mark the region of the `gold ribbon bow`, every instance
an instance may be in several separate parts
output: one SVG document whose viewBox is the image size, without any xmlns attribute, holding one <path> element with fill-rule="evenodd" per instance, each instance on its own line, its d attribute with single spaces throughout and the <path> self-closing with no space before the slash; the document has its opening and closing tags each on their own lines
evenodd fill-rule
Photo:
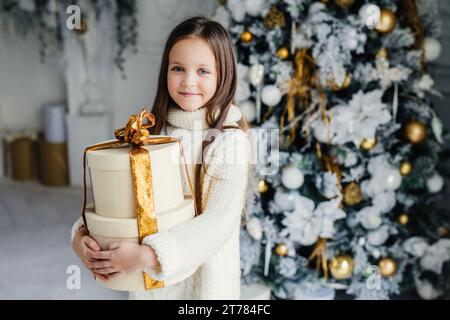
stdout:
<svg viewBox="0 0 450 320">
<path fill-rule="evenodd" d="M 82 216 L 87 229 L 87 225 L 85 216 L 86 204 L 86 153 L 89 151 L 112 148 L 130 147 L 130 164 L 133 183 L 135 205 L 138 228 L 139 244 L 146 236 L 158 232 L 157 220 L 154 207 L 153 184 L 150 157 L 148 150 L 142 146 L 178 142 L 180 147 L 180 155 L 184 163 L 185 173 L 193 199 L 195 199 L 192 184 L 188 172 L 182 145 L 179 139 L 174 137 L 154 136 L 150 136 L 149 129 L 155 125 L 155 116 L 151 113 L 143 108 L 139 115 L 131 115 L 125 127 L 115 130 L 114 133 L 117 140 L 90 146 L 84 150 L 83 163 L 83 201 Z M 150 277 L 144 272 L 145 290 L 164 287 L 164 282 L 155 280 Z M 195 214 L 197 215 L 197 208 L 194 201 Z"/>
</svg>

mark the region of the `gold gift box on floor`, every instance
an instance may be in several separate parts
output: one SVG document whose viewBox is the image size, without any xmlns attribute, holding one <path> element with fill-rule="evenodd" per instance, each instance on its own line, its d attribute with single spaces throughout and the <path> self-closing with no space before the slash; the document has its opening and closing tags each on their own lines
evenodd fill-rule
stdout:
<svg viewBox="0 0 450 320">
<path fill-rule="evenodd" d="M 65 186 L 69 184 L 68 169 L 68 164 L 67 143 L 50 143 L 41 138 L 39 141 L 39 179 L 42 184 L 48 186 Z"/>
</svg>

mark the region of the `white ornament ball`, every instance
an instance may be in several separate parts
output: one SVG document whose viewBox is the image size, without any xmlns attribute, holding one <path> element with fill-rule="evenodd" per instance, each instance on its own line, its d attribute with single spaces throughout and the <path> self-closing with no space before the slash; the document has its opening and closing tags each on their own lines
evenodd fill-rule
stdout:
<svg viewBox="0 0 450 320">
<path fill-rule="evenodd" d="M 248 71 L 247 75 L 250 82 L 253 86 L 257 86 L 261 84 L 264 76 L 264 66 L 260 64 L 253 64 Z"/>
<path fill-rule="evenodd" d="M 282 95 L 280 90 L 277 86 L 273 85 L 266 85 L 262 90 L 261 98 L 263 103 L 268 106 L 275 106 L 281 101 Z"/>
<path fill-rule="evenodd" d="M 386 184 L 386 188 L 390 190 L 397 190 L 400 186 L 402 181 L 402 177 L 399 171 L 394 169 L 393 169 L 389 171 L 390 172 L 386 175 L 385 184 Z"/>
<path fill-rule="evenodd" d="M 440 56 L 442 49 L 442 47 L 440 43 L 437 39 L 433 38 L 425 38 L 424 48 L 425 52 L 425 60 L 428 61 L 435 61 Z"/>
<path fill-rule="evenodd" d="M 261 222 L 258 218 L 254 217 L 247 222 L 246 228 L 250 236 L 254 239 L 259 241 L 262 237 L 262 226 Z"/>
<path fill-rule="evenodd" d="M 256 117 L 256 108 L 255 103 L 249 100 L 248 101 L 242 102 L 240 105 L 240 109 L 246 121 L 250 123 L 254 121 Z"/>
<path fill-rule="evenodd" d="M 295 206 L 295 197 L 296 197 L 294 192 L 284 192 L 280 190 L 277 190 L 274 196 L 274 200 L 278 207 L 283 211 L 290 211 L 294 210 Z"/>
<path fill-rule="evenodd" d="M 368 233 L 367 239 L 370 244 L 374 246 L 379 246 L 385 243 L 386 241 L 389 237 L 389 230 L 388 226 L 384 225 L 379 228 Z"/>
<path fill-rule="evenodd" d="M 439 192 L 443 188 L 444 182 L 443 177 L 436 173 L 434 175 L 427 179 L 426 184 L 429 192 L 431 193 L 435 193 Z"/>
<path fill-rule="evenodd" d="M 378 228 L 381 224 L 382 220 L 380 214 L 380 212 L 374 207 L 365 207 L 358 212 L 358 218 L 361 224 L 365 229 L 370 230 L 374 230 Z"/>
<path fill-rule="evenodd" d="M 443 294 L 443 292 L 434 288 L 434 287 L 428 280 L 424 279 L 422 280 L 417 277 L 414 278 L 415 282 L 416 290 L 420 297 L 425 300 L 432 300 L 437 298 Z"/>
<path fill-rule="evenodd" d="M 303 185 L 304 181 L 304 176 L 302 172 L 297 168 L 292 166 L 287 167 L 283 168 L 281 178 L 283 185 L 287 188 L 293 190 L 297 189 Z"/>
</svg>

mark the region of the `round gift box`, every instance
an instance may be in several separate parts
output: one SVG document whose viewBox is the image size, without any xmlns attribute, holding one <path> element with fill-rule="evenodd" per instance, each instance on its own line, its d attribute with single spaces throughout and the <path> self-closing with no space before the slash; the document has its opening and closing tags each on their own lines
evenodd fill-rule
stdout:
<svg viewBox="0 0 450 320">
<path fill-rule="evenodd" d="M 133 183 L 130 166 L 129 146 L 120 148 L 88 151 L 86 155 L 90 173 L 95 209 L 96 214 L 107 217 L 120 218 L 131 218 L 135 217 L 135 205 Z M 153 184 L 153 189 L 154 207 L 156 212 L 163 212 L 178 206 L 183 203 L 184 198 L 181 171 L 180 150 L 178 142 L 164 144 L 143 146 L 149 151 L 151 167 L 151 173 Z"/>
<path fill-rule="evenodd" d="M 138 238 L 138 230 L 136 218 L 115 218 L 105 217 L 97 214 L 91 209 L 87 209 L 85 213 L 88 229 L 91 237 L 97 241 L 102 250 L 106 250 L 111 243 L 118 242 L 126 242 L 139 243 Z M 157 213 L 158 232 L 168 230 L 176 226 L 187 222 L 193 219 L 195 215 L 194 203 L 192 197 L 186 197 L 178 207 L 164 212 Z M 105 282 L 100 280 L 96 280 L 107 288 L 123 291 L 145 291 L 144 282 L 144 273 L 141 271 L 137 271 Z M 169 286 L 185 279 L 194 273 L 196 269 L 178 275 L 164 280 L 164 286 Z"/>
</svg>

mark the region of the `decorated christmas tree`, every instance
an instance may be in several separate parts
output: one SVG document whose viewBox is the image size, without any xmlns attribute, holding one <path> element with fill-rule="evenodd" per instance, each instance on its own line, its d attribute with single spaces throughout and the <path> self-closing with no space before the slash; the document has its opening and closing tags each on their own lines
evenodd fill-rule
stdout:
<svg viewBox="0 0 450 320">
<path fill-rule="evenodd" d="M 331 0 L 316 2 L 308 0 L 222 0 L 213 18 L 227 27 L 234 39 L 237 48 L 239 77 L 236 101 L 254 129 L 274 130 L 278 133 L 279 151 L 268 162 L 280 164 L 276 171 L 259 161 L 256 166 L 254 198 L 249 207 L 249 219 L 241 233 L 241 267 L 245 283 L 264 282 L 270 286 L 274 297 L 281 299 L 300 299 L 307 292 L 322 288 L 341 289 L 359 299 L 384 299 L 414 289 L 424 298 L 438 298 L 449 288 L 450 262 L 449 216 L 440 199 L 444 194 L 444 177 L 449 175 L 444 129 L 432 106 L 430 96 L 439 94 L 433 87 L 433 62 L 440 54 L 438 10 L 438 1 L 395 0 Z"/>
</svg>

